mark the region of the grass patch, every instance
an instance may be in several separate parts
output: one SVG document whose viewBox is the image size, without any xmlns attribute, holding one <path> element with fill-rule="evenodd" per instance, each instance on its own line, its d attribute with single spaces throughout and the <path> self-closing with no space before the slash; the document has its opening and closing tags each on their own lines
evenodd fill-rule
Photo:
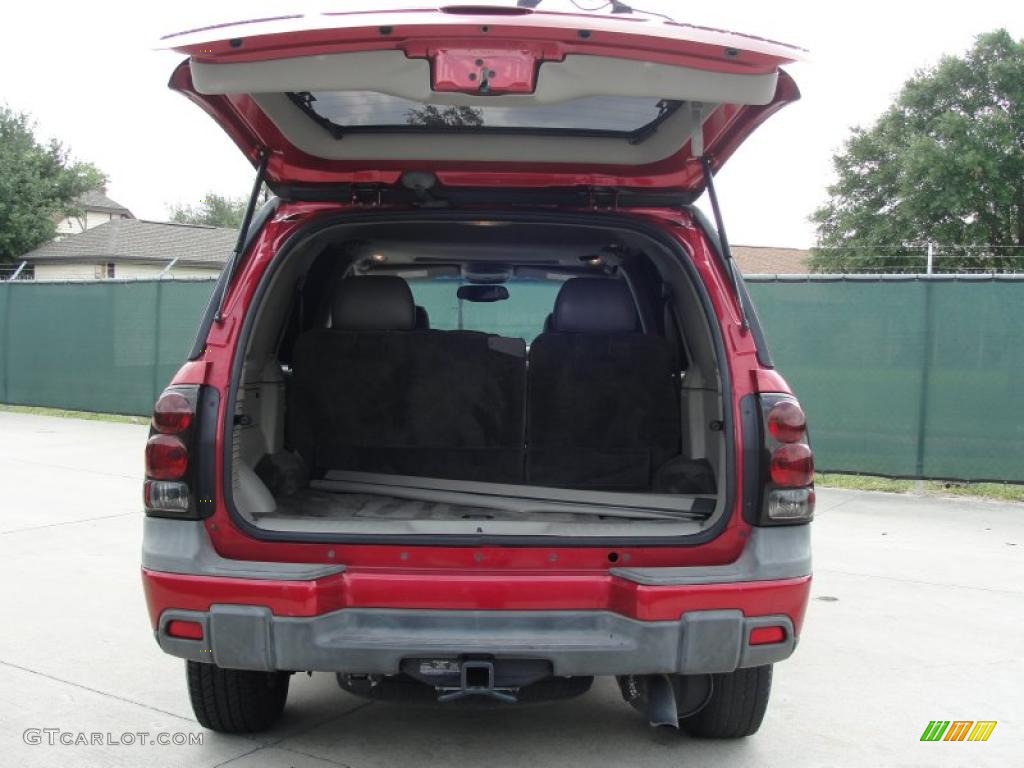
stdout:
<svg viewBox="0 0 1024 768">
<path fill-rule="evenodd" d="M 927 492 L 945 495 L 977 497 L 1006 501 L 1024 502 L 1024 485 L 1017 484 L 989 483 L 967 483 L 936 481 L 927 481 L 924 488 Z"/>
<path fill-rule="evenodd" d="M 0 405 L 0 412 L 8 412 L 89 420 L 136 424 L 141 425 L 148 424 L 151 419 L 142 416 L 88 412 L 35 406 L 5 405 Z"/>
<path fill-rule="evenodd" d="M 888 492 L 895 493 L 906 493 L 914 490 L 915 480 L 896 479 L 874 476 L 819 473 L 815 477 L 815 483 L 822 486 L 855 490 Z"/>
<path fill-rule="evenodd" d="M 918 488 L 917 481 L 873 476 L 818 473 L 815 478 L 815 483 L 823 487 L 868 491 L 877 491 L 895 493 L 908 493 L 918 491 L 932 495 L 947 495 L 981 498 L 1004 501 L 1024 502 L 1024 485 L 1005 483 L 969 483 L 950 481 L 926 481 Z"/>
</svg>

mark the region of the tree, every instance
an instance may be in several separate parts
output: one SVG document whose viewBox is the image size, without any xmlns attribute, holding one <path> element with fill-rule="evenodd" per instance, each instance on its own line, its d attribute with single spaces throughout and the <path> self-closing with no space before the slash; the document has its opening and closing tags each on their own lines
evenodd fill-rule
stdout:
<svg viewBox="0 0 1024 768">
<path fill-rule="evenodd" d="M 945 56 L 935 68 L 917 72 L 903 87 L 894 104 L 868 130 L 857 126 L 832 163 L 839 179 L 828 188 L 830 199 L 810 217 L 817 227 L 820 248 L 813 251 L 810 265 L 814 271 L 923 271 L 923 243 L 940 244 L 940 268 L 995 270 L 1024 267 L 1024 41 L 1015 41 L 1004 29 L 979 36 L 964 57 Z"/>
<path fill-rule="evenodd" d="M 199 206 L 171 206 L 171 220 L 178 223 L 204 225 L 237 229 L 241 226 L 247 203 L 246 198 L 232 198 L 209 192 L 201 199 Z"/>
<path fill-rule="evenodd" d="M 406 113 L 406 121 L 408 125 L 451 127 L 481 127 L 485 123 L 481 109 L 465 106 L 447 106 L 442 108 L 434 105 L 424 105 L 424 106 L 411 109 Z"/>
<path fill-rule="evenodd" d="M 35 138 L 35 125 L 29 116 L 0 105 L 0 263 L 15 261 L 27 252 L 54 238 L 56 234 L 56 224 L 65 217 L 83 215 L 75 201 L 86 192 L 103 188 L 107 181 L 106 176 L 91 163 L 71 161 L 69 150 L 55 139 L 42 144 Z"/>
</svg>

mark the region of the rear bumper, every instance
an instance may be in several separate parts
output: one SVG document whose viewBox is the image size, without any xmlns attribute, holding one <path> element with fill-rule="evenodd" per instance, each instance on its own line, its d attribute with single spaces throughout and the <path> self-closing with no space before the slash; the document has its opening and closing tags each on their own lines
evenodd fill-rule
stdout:
<svg viewBox="0 0 1024 768">
<path fill-rule="evenodd" d="M 223 559 L 213 550 L 202 524 L 147 518 L 143 550 L 143 582 L 157 641 L 168 654 L 240 669 L 394 674 L 406 658 L 453 658 L 469 654 L 549 660 L 555 675 L 599 675 L 724 672 L 781 661 L 793 654 L 810 590 L 810 547 L 807 526 L 756 530 L 739 560 L 725 566 L 619 569 L 593 574 L 413 573 L 296 563 L 264 563 Z M 196 622 L 202 627 L 202 639 L 171 637 L 166 630 L 172 620 Z M 782 641 L 751 645 L 751 631 L 760 627 L 781 627 Z"/>
<path fill-rule="evenodd" d="M 792 655 L 797 641 L 789 616 L 744 617 L 739 610 L 693 611 L 672 622 L 644 622 L 607 612 L 557 611 L 441 611 L 348 609 L 308 618 L 274 616 L 265 606 L 215 605 L 207 612 L 164 610 L 155 636 L 163 650 L 172 655 L 238 669 L 396 674 L 404 658 L 454 658 L 477 653 L 498 659 L 542 659 L 550 662 L 555 676 L 730 672 L 738 668 L 774 663 Z M 167 636 L 167 623 L 173 620 L 197 621 L 204 628 L 202 641 Z M 769 626 L 784 627 L 785 640 L 768 645 L 750 645 L 750 630 Z"/>
</svg>

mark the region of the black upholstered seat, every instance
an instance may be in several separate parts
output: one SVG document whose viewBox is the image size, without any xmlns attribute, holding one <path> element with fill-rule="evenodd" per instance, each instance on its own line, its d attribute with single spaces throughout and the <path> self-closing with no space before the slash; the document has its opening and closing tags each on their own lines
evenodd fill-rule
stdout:
<svg viewBox="0 0 1024 768">
<path fill-rule="evenodd" d="M 566 282 L 558 295 L 548 329 L 535 339 L 530 349 L 527 411 L 528 415 L 526 480 L 533 484 L 596 489 L 648 489 L 657 467 L 679 452 L 680 438 L 679 406 L 672 374 L 672 357 L 665 339 L 640 333 L 634 298 L 623 281 L 607 278 L 575 278 Z"/>
<path fill-rule="evenodd" d="M 521 341 L 472 332 L 417 329 L 417 312 L 408 285 L 399 277 L 377 276 L 343 279 L 332 306 L 332 328 L 307 331 L 296 340 L 289 400 L 289 442 L 315 470 L 343 469 L 447 478 L 518 482 L 522 475 L 525 383 L 525 344 Z"/>
</svg>

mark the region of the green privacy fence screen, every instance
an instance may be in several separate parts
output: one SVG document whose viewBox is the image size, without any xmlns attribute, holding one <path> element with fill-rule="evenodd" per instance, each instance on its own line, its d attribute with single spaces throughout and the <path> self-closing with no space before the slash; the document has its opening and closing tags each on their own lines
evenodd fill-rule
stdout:
<svg viewBox="0 0 1024 768">
<path fill-rule="evenodd" d="M 932 278 L 754 279 L 747 279 L 779 370 L 786 376 L 809 414 L 816 461 L 822 470 L 977 480 L 1024 480 L 1024 278 Z M 0 402 L 118 413 L 148 414 L 156 396 L 185 358 L 213 286 L 213 280 L 76 283 L 0 283 Z M 464 327 L 519 329 L 528 340 L 538 331 L 555 296 L 549 286 L 510 286 L 511 300 L 490 305 L 462 304 Z M 457 327 L 458 302 L 451 299 L 455 287 L 414 286 L 418 302 L 426 307 L 435 328 Z"/>
<path fill-rule="evenodd" d="M 1024 481 L 1024 280 L 1017 276 L 910 278 L 865 276 L 828 279 L 747 280 L 777 366 L 788 380 L 808 414 L 816 463 L 823 470 L 956 479 Z"/>
<path fill-rule="evenodd" d="M 185 359 L 194 339 L 199 320 L 212 292 L 214 281 L 151 281 L 78 283 L 0 283 L 0 402 L 127 414 L 149 414 L 156 397 Z"/>
</svg>

